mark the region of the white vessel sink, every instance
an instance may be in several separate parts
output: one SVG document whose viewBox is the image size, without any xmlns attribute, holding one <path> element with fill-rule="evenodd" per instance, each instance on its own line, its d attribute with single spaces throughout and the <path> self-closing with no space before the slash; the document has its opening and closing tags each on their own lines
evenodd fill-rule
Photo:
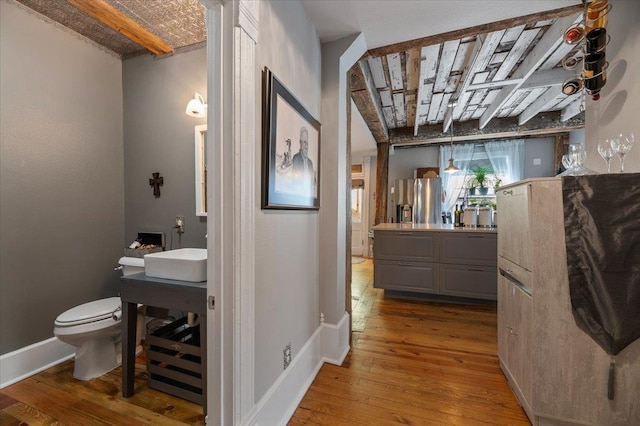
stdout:
<svg viewBox="0 0 640 426">
<path fill-rule="evenodd" d="M 207 261 L 207 250 L 199 248 L 185 248 L 149 254 L 144 256 L 145 274 L 150 277 L 196 282 L 206 281 L 207 269 L 206 265 Z"/>
</svg>

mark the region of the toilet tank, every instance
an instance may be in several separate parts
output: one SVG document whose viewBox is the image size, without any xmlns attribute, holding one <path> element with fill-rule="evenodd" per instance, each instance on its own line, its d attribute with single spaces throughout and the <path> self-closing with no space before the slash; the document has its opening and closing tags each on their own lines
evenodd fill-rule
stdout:
<svg viewBox="0 0 640 426">
<path fill-rule="evenodd" d="M 123 276 L 131 275 L 145 271 L 144 264 L 144 259 L 142 258 L 128 257 L 127 256 L 119 258 L 119 264 L 121 265 Z"/>
</svg>

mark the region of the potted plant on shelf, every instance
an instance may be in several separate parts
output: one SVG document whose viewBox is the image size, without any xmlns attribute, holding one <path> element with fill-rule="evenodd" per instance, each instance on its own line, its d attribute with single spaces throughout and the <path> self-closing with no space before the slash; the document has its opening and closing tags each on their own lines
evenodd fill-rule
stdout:
<svg viewBox="0 0 640 426">
<path fill-rule="evenodd" d="M 478 184 L 475 179 L 475 178 L 472 177 L 468 179 L 467 183 L 468 195 L 472 196 L 475 195 L 476 191 L 477 186 L 478 188 Z"/>
<path fill-rule="evenodd" d="M 474 179 L 478 186 L 480 195 L 486 195 L 488 192 L 488 187 L 484 186 L 487 182 L 487 175 L 492 172 L 491 168 L 487 167 L 482 167 L 478 166 L 471 170 L 474 175 Z"/>
</svg>

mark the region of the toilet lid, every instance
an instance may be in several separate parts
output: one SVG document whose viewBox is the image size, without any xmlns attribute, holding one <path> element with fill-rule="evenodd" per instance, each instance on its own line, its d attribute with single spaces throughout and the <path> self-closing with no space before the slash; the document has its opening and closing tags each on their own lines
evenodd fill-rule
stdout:
<svg viewBox="0 0 640 426">
<path fill-rule="evenodd" d="M 55 321 L 56 325 L 65 326 L 77 325 L 106 319 L 112 317 L 113 312 L 121 307 L 121 299 L 118 297 L 111 297 L 90 302 L 77 306 L 66 311 L 59 315 Z"/>
</svg>

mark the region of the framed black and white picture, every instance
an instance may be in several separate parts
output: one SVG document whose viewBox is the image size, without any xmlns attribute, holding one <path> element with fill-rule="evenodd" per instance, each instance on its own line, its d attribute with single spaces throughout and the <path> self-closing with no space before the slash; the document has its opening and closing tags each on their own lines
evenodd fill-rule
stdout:
<svg viewBox="0 0 640 426">
<path fill-rule="evenodd" d="M 263 164 L 262 209 L 300 209 L 315 210 L 319 209 L 320 174 L 320 149 L 321 125 L 302 105 L 273 74 L 266 66 L 263 75 L 263 143 L 262 158 Z"/>
</svg>

